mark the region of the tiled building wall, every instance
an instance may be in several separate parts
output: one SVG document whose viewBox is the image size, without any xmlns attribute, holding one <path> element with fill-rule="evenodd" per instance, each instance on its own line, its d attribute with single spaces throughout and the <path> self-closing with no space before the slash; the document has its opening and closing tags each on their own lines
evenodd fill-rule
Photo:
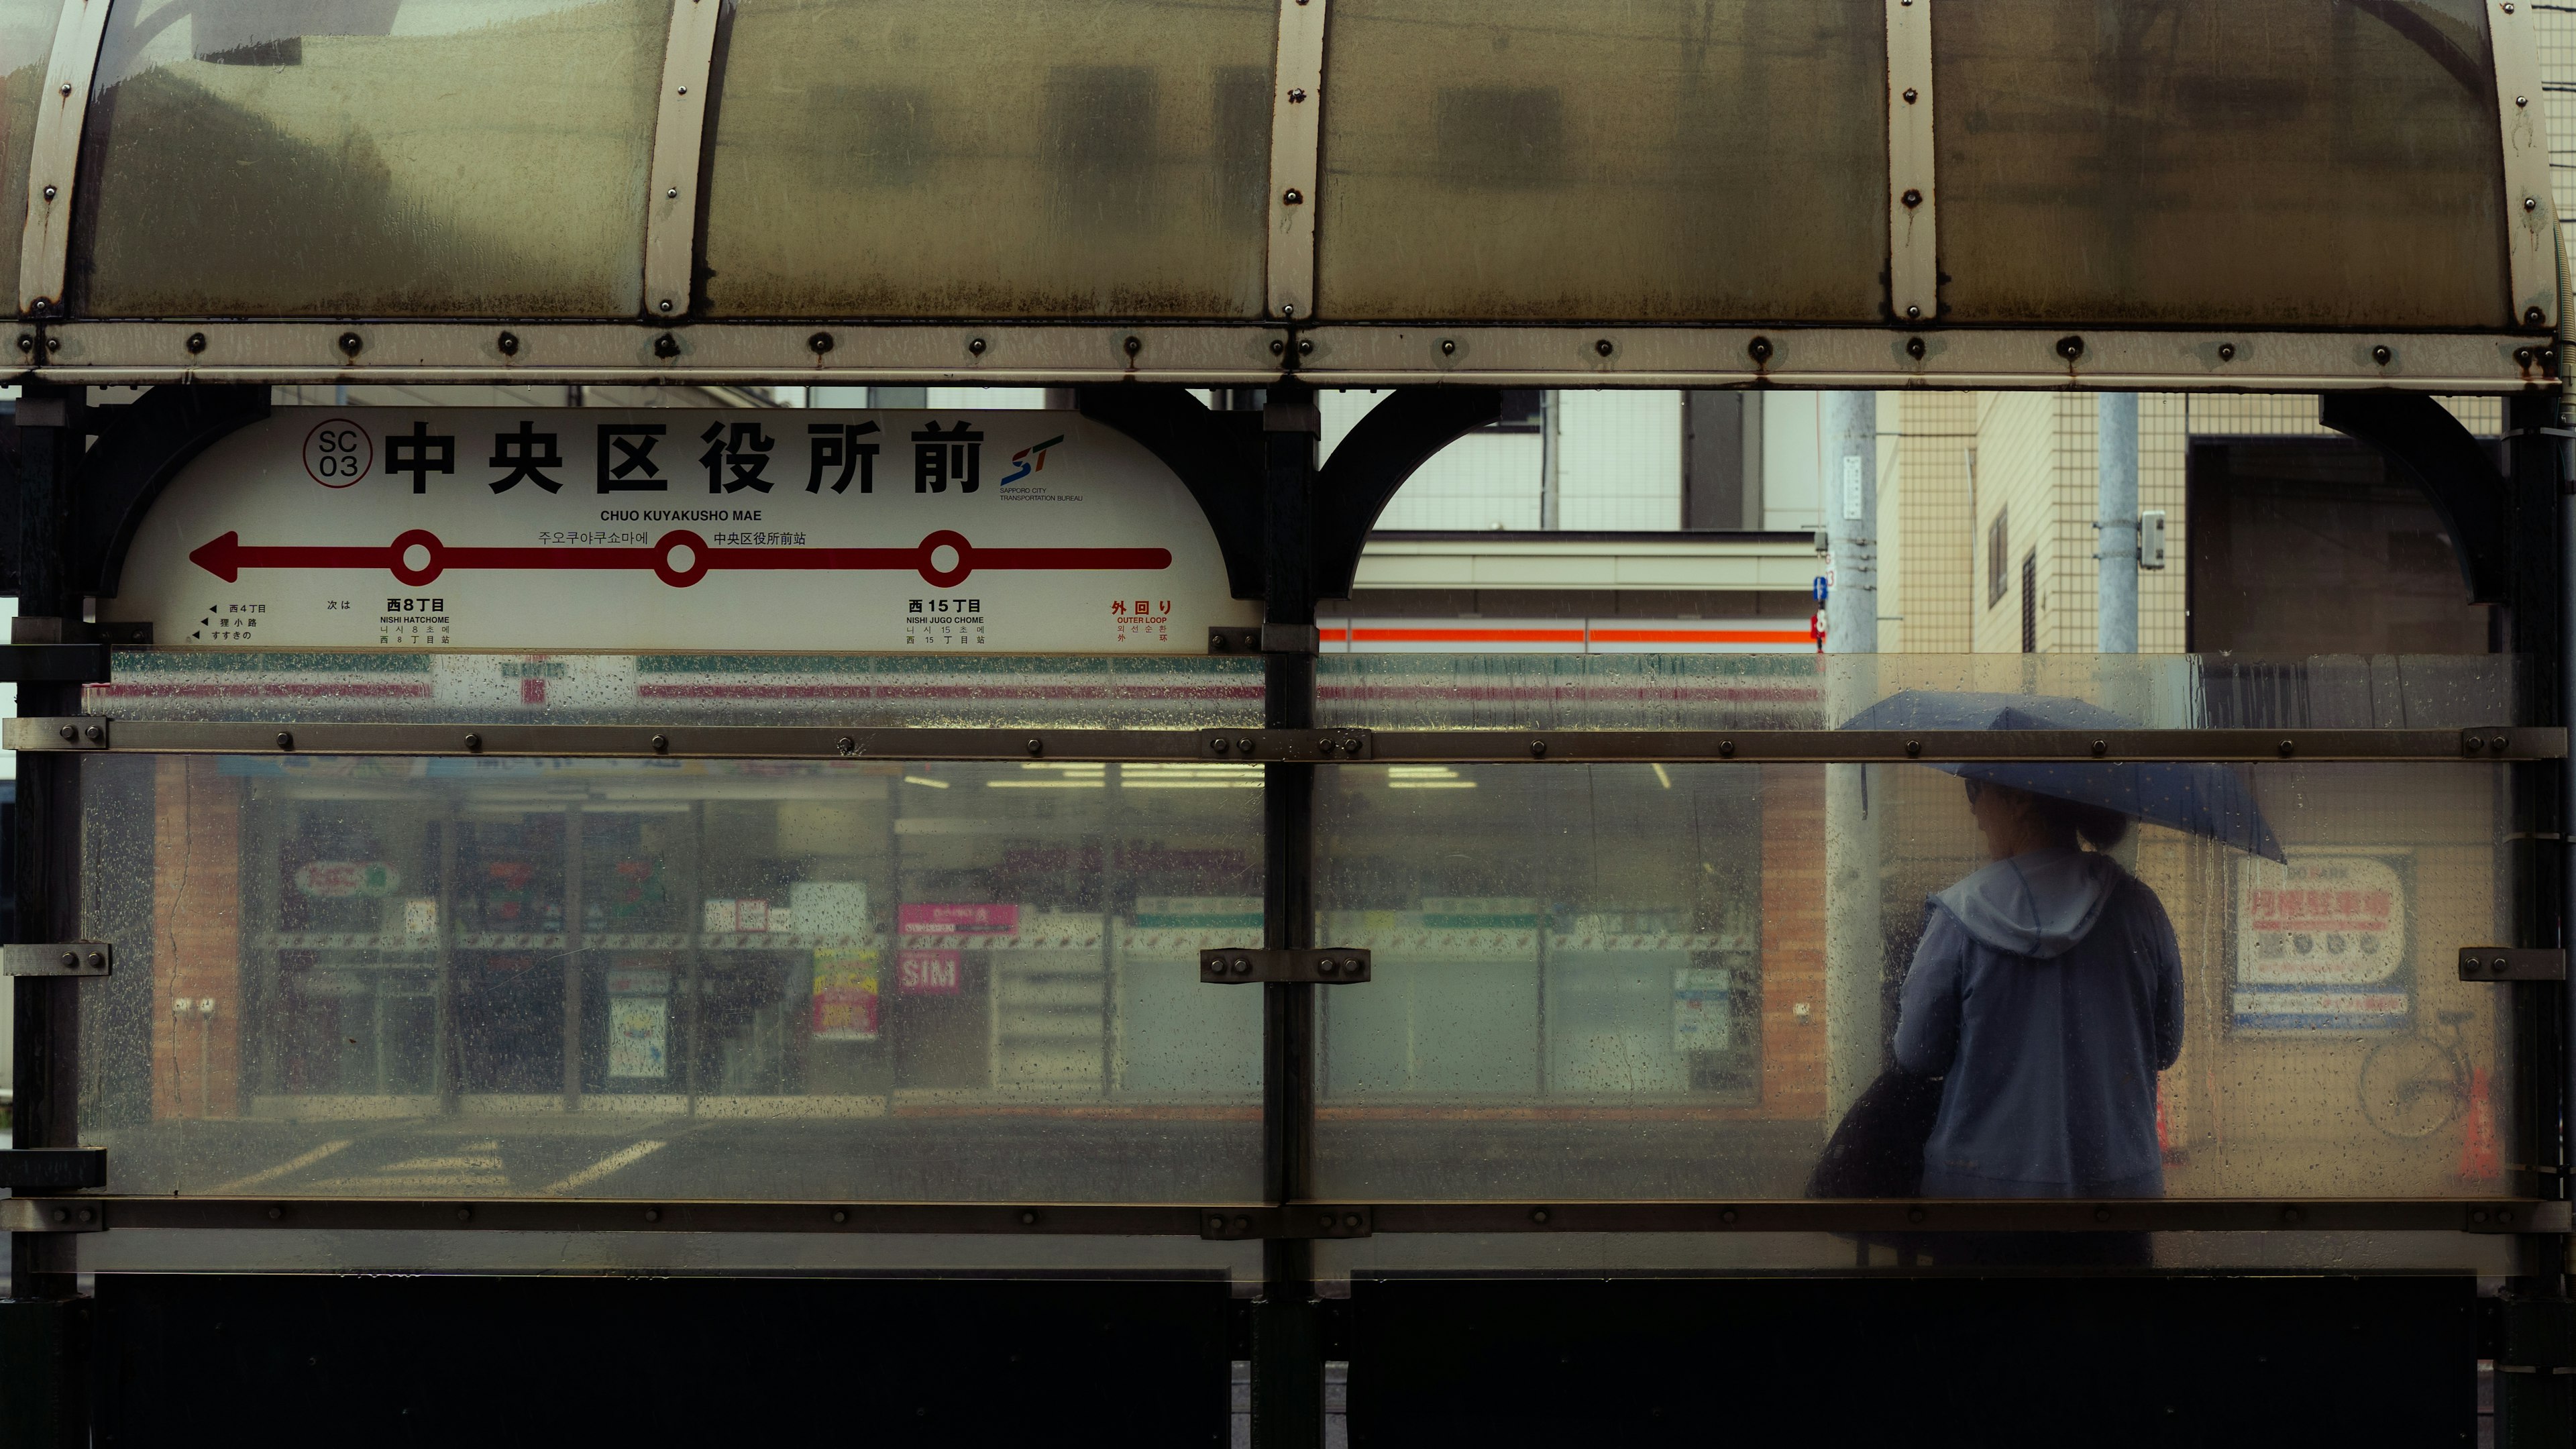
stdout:
<svg viewBox="0 0 2576 1449">
<path fill-rule="evenodd" d="M 2043 636 L 2048 624 L 2046 604 L 2052 558 L 2044 544 L 2053 510 L 2056 396 L 2050 394 L 2009 392 L 1978 395 L 1978 442 L 1972 476 L 1976 525 L 1973 540 L 1974 651 L 2010 653 L 2020 650 L 2021 566 L 2024 557 L 2037 550 L 2039 618 Z M 1987 602 L 1992 528 L 1998 509 L 2006 514 L 2006 533 L 2002 559 L 2005 588 L 2000 598 Z"/>
<path fill-rule="evenodd" d="M 1891 584 L 1884 594 L 1881 646 L 1887 652 L 1971 653 L 1983 593 L 1976 558 L 1976 524 L 1969 458 L 1976 445 L 1977 396 L 1966 393 L 1909 392 L 1894 395 L 1895 465 L 1883 475 L 1880 517 L 1882 565 Z M 1882 428 L 1888 426 L 1890 407 L 1882 400 Z"/>
<path fill-rule="evenodd" d="M 1558 443 L 1559 526 L 1565 530 L 1670 531 L 1681 526 L 1682 450 L 1682 393 L 1670 391 L 1601 390 L 1556 392 Z"/>
</svg>

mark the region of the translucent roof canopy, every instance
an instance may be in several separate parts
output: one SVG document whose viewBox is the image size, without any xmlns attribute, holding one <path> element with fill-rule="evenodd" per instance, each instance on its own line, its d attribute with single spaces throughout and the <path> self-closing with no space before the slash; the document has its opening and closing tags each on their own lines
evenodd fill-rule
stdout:
<svg viewBox="0 0 2576 1449">
<path fill-rule="evenodd" d="M 391 0 L 0 0 L 0 212 L 25 217 L 15 269 L 22 361 L 94 380 L 514 375 L 1057 379 L 1317 379 L 1855 384 L 2520 387 L 2545 381 L 2559 278 L 2532 29 L 2498 0 L 1681 0 Z"/>
</svg>

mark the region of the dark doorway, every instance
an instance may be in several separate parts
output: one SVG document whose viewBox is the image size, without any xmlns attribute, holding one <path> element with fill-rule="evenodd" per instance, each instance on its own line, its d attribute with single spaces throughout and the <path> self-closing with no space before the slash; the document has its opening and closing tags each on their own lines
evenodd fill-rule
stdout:
<svg viewBox="0 0 2576 1449">
<path fill-rule="evenodd" d="M 2469 603 L 2451 538 L 2419 487 L 2390 468 L 2376 447 L 2346 439 L 2235 439 L 2195 442 L 2188 455 L 2188 649 L 2197 653 L 2240 652 L 2260 655 L 2485 653 L 2488 648 L 2488 609 Z"/>
</svg>

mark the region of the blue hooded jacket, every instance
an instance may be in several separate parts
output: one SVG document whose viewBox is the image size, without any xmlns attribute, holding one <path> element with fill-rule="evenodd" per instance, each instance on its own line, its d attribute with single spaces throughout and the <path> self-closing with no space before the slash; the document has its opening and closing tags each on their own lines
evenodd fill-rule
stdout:
<svg viewBox="0 0 2576 1449">
<path fill-rule="evenodd" d="M 1923 1195 L 1938 1197 L 2159 1196 L 2164 1188 L 2156 1124 L 2157 1074 L 2177 1060 L 2182 1040 L 2182 989 L 2178 944 L 2156 894 L 2104 854 L 2051 848 L 1995 862 L 1930 899 L 1925 932 L 1904 985 L 1894 1053 L 1905 1070 L 1945 1077 L 1939 1111 L 1925 1150 Z"/>
</svg>

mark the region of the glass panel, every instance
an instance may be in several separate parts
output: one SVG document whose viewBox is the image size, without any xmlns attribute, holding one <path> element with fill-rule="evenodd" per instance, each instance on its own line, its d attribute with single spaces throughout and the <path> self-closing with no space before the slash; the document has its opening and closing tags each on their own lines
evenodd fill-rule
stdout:
<svg viewBox="0 0 2576 1449">
<path fill-rule="evenodd" d="M 2444 728 L 2527 722 L 2527 665 L 2504 655 L 2319 656 L 2272 659 L 2234 655 L 1827 655 L 1795 654 L 1325 654 L 1318 664 L 1318 711 L 1321 724 L 1420 729 L 1817 729 L 1848 720 L 1873 703 L 1907 689 L 2084 700 L 2147 727 Z"/>
<path fill-rule="evenodd" d="M 87 688 L 84 708 L 124 719 L 301 721 L 315 719 L 456 722 L 580 723 L 907 726 L 1199 727 L 1260 724 L 1263 698 L 1262 662 L 1257 658 L 1001 656 L 676 655 L 266 652 L 118 651 L 111 660 L 112 683 Z"/>
<path fill-rule="evenodd" d="M 2505 991 L 2456 979 L 2456 948 L 2504 939 L 2504 771 L 2470 765 L 2205 766 L 2204 794 L 2242 785 L 2288 856 L 2278 864 L 2163 824 L 2139 825 L 2103 865 L 2097 855 L 2027 854 L 1983 877 L 1991 856 L 1957 778 L 1923 766 L 1347 766 L 1318 773 L 1319 942 L 1374 950 L 1374 980 L 1322 993 L 1319 1195 L 1368 1199 L 1798 1197 L 1844 1109 L 1891 1059 L 1947 1074 L 1928 1196 L 2479 1196 L 2508 1191 L 2513 1132 Z"/>
<path fill-rule="evenodd" d="M 2294 0 L 2258 6 L 2215 0 L 2143 6 L 2112 0 L 1947 0 L 1934 11 L 1934 97 L 1945 321 L 2489 327 L 2509 324 L 2500 143 L 2488 37 L 2478 0 Z"/>
<path fill-rule="evenodd" d="M 1545 0 L 1339 0 L 1328 31 L 1318 266 L 1318 315 L 1329 318 L 1878 320 L 1887 247 L 1884 9 L 1869 0 L 1648 0 L 1614 6 L 1570 7 Z"/>
<path fill-rule="evenodd" d="M 27 212 L 27 189 L 38 106 L 61 6 L 54 0 L 0 0 L 0 217 L 23 219 Z M 14 309 L 20 260 L 18 247 L 0 245 L 0 287 Z"/>
<path fill-rule="evenodd" d="M 83 1000 L 93 1085 L 81 1113 L 88 1140 L 110 1147 L 118 1192 L 1015 1200 L 1235 1201 L 1256 1193 L 1260 993 L 1199 983 L 1196 949 L 1258 939 L 1260 771 L 1244 766 L 956 765 L 134 757 L 83 762 L 95 929 L 130 946 L 116 978 Z"/>
<path fill-rule="evenodd" d="M 706 305 L 714 315 L 1251 317 L 1261 315 L 1275 5 L 1263 0 L 1065 0 L 1035 8 L 989 0 L 886 0 L 862 6 L 803 0 L 744 0 L 734 17 L 723 65 L 706 204 Z"/>
<path fill-rule="evenodd" d="M 669 5 L 646 0 L 352 0 L 322 6 L 291 0 L 146 0 L 114 7 L 88 113 L 73 282 L 74 309 L 89 315 L 451 315 L 632 316 L 640 307 L 644 195 Z"/>
</svg>

